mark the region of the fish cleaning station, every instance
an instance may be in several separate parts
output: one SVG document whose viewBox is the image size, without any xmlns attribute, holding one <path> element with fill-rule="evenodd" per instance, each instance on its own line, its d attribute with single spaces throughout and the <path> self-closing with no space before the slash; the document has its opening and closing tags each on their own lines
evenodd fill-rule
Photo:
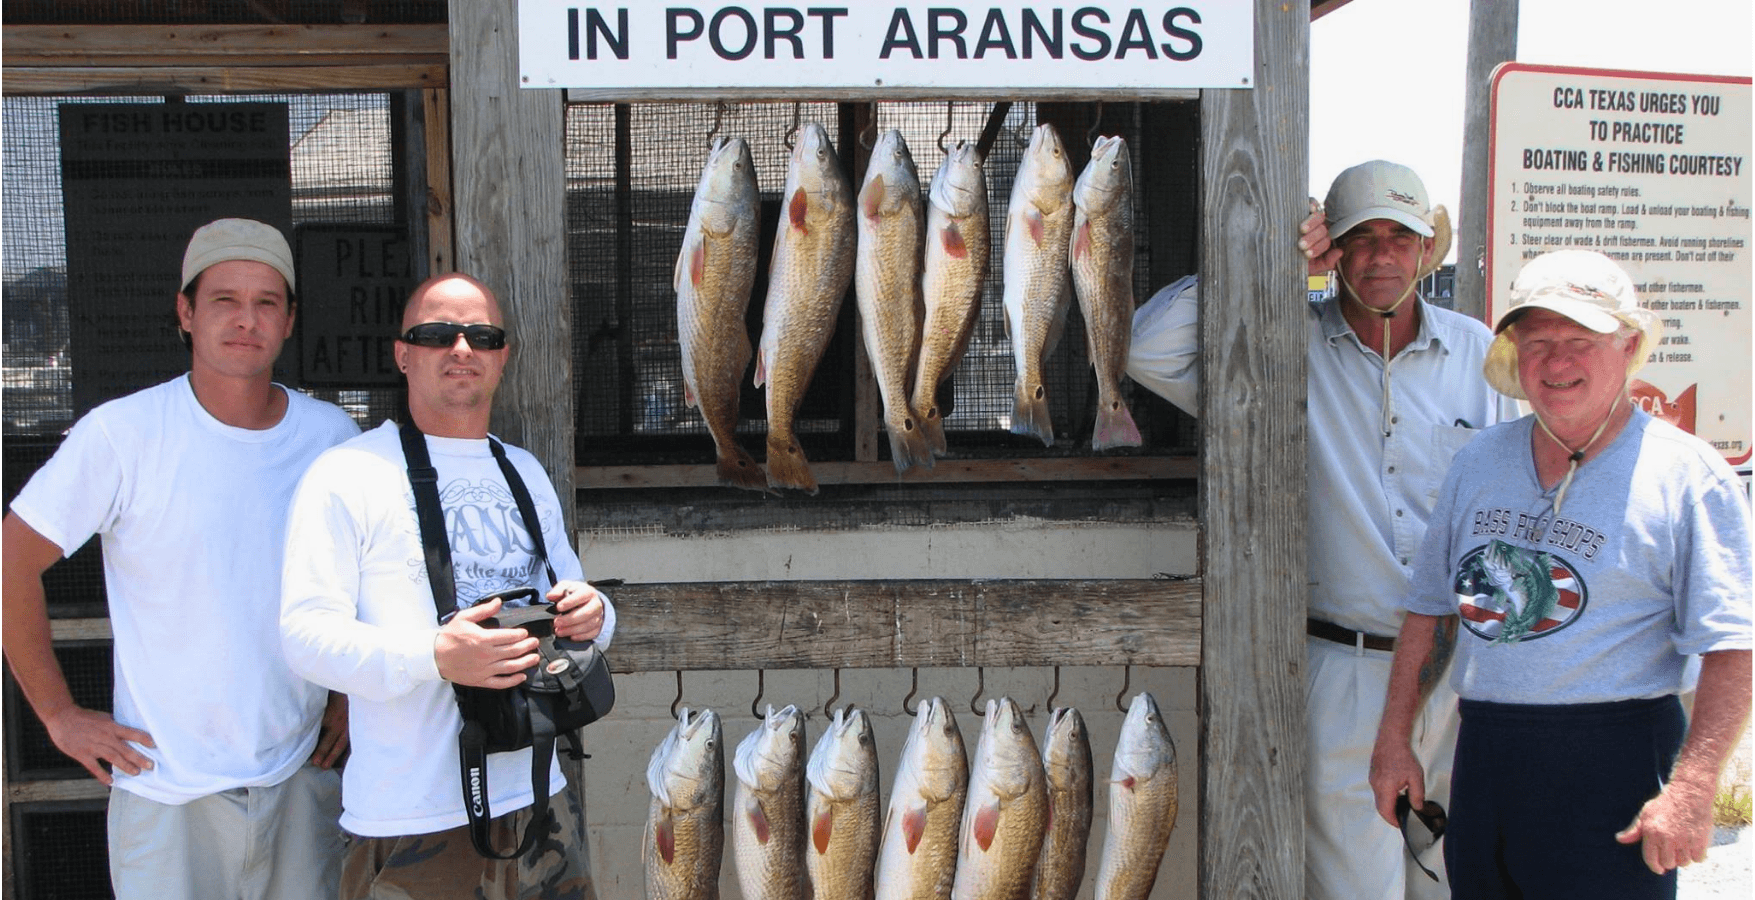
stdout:
<svg viewBox="0 0 1755 900">
<path fill-rule="evenodd" d="M 1092 897 L 1108 833 L 1111 766 L 1131 701 L 1150 693 L 1174 743 L 1180 803 L 1146 898 L 1297 898 L 1304 895 L 1305 263 L 1291 238 L 1307 213 L 1307 40 L 1312 16 L 1345 2 L 849 4 L 843 7 L 452 0 L 211 0 L 195 4 L 5 2 L 5 491 L 8 502 L 74 421 L 96 404 L 184 371 L 188 358 L 174 336 L 175 262 L 192 227 L 223 214 L 275 223 L 292 238 L 300 269 L 298 330 L 279 360 L 278 381 L 341 405 L 365 428 L 401 414 L 406 390 L 389 358 L 406 293 L 430 274 L 464 271 L 498 294 L 513 352 L 497 396 L 493 433 L 535 454 L 563 498 L 586 577 L 605 585 L 620 617 L 610 659 L 616 708 L 583 732 L 588 760 L 563 764 L 582 788 L 591 869 L 603 900 L 646 897 L 641 845 L 650 838 L 647 762 L 683 711 L 714 710 L 723 729 L 728 814 L 736 784 L 730 758 L 765 712 L 796 705 L 813 744 L 840 712 L 863 709 L 874 731 L 884 801 L 918 705 L 933 696 L 957 718 L 973 766 L 988 702 L 1009 698 L 1040 742 L 1056 707 L 1075 707 L 1089 730 L 1096 805 L 1078 897 Z M 5 695 L 5 897 L 110 897 L 104 842 L 106 790 L 55 749 L 9 676 Z M 1132 311 L 1160 288 L 1199 275 L 1198 417 L 1184 413 L 1119 373 Z M 110 709 L 110 627 L 96 542 L 49 572 L 56 651 L 80 704 Z M 1054 159 L 1070 183 L 1095 156 L 1131 165 L 1127 214 L 1009 210 Z M 701 201 L 718 158 L 749 167 L 734 245 Z M 933 210 L 957 158 L 977 172 L 977 216 L 946 226 Z M 888 246 L 883 190 L 912 195 L 914 245 Z M 833 187 L 793 189 L 788 176 L 827 140 Z M 457 523 L 453 540 L 505 540 L 520 523 Z M 719 880 L 724 898 L 741 898 L 729 824 Z M 1078 274 L 1080 259 L 1106 252 L 1117 279 Z M 814 320 L 778 304 L 817 290 Z M 882 300 L 894 292 L 917 318 L 896 325 Z M 1024 258 L 1042 233 L 1062 240 L 1035 263 Z M 953 292 L 965 303 L 956 313 L 930 315 Z"/>
</svg>

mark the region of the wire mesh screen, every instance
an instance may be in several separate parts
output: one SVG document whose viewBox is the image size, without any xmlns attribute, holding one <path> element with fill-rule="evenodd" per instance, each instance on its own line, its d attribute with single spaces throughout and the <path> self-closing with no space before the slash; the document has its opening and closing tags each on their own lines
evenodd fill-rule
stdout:
<svg viewBox="0 0 1755 900">
<path fill-rule="evenodd" d="M 11 780 L 83 777 L 84 769 L 54 746 L 45 728 L 26 702 L 8 669 L 6 679 L 7 778 Z M 70 641 L 56 644 L 54 653 L 63 671 L 75 703 L 84 708 L 108 712 L 113 708 L 113 681 L 111 641 Z"/>
<path fill-rule="evenodd" d="M 441 23 L 447 21 L 447 0 L 147 0 L 7 0 L 1 8 L 7 24 L 157 24 L 162 23 L 247 24 L 280 23 L 327 24 L 395 23 L 400 24 Z"/>
<path fill-rule="evenodd" d="M 105 825 L 107 800 L 92 800 L 14 803 L 10 805 L 14 888 L 20 900 L 108 900 L 114 896 L 110 885 Z"/>
<path fill-rule="evenodd" d="M 162 98 L 5 97 L 3 109 L 0 193 L 0 278 L 4 282 L 3 334 L 5 499 L 9 502 L 30 475 L 51 455 L 77 414 L 73 390 L 82 373 L 74 368 L 69 350 L 73 319 L 69 311 L 66 227 L 58 123 L 62 108 L 85 103 L 160 103 Z M 211 109 L 207 104 L 263 101 L 287 104 L 293 227 L 309 224 L 389 225 L 406 218 L 395 201 L 396 167 L 392 151 L 392 96 L 363 93 L 327 95 L 264 95 L 187 98 L 191 110 Z M 105 600 L 96 540 L 44 574 L 52 617 L 104 616 Z M 403 404 L 399 387 L 367 390 L 323 390 L 310 393 L 343 406 L 364 426 L 398 414 Z M 174 284 L 142 281 L 135 260 L 104 259 L 101 278 L 125 284 L 140 297 L 162 297 L 166 331 L 173 321 Z M 121 377 L 130 390 L 148 386 L 159 378 L 143 370 L 130 376 L 124 363 Z M 282 353 L 280 380 L 297 385 L 289 370 L 296 343 L 289 341 Z M 174 337 L 139 335 L 134 340 L 161 348 Z"/>
<path fill-rule="evenodd" d="M 700 414 L 684 405 L 673 276 L 694 190 L 714 135 L 740 135 L 750 144 L 762 200 L 757 282 L 751 293 L 746 326 L 752 346 L 760 339 L 767 266 L 778 220 L 791 134 L 799 121 L 819 121 L 828 130 L 856 191 L 873 134 L 898 129 L 910 148 L 924 188 L 949 147 L 980 138 L 992 108 L 986 103 L 904 103 L 854 104 L 777 102 L 722 104 L 572 104 L 566 111 L 567 222 L 574 309 L 574 365 L 578 397 L 577 460 L 585 465 L 710 461 L 714 453 Z M 1012 105 L 985 162 L 992 252 L 978 323 L 949 390 L 950 410 L 945 421 L 951 458 L 1085 454 L 1096 414 L 1096 388 L 1080 314 L 1074 310 L 1044 372 L 1056 437 L 1053 448 L 1010 433 L 1015 367 L 1005 322 L 1001 273 L 1006 206 L 1030 130 L 1041 120 L 1057 124 L 1076 168 L 1084 166 L 1095 131 L 1126 136 L 1135 158 L 1135 297 L 1143 302 L 1165 267 L 1154 266 L 1151 213 L 1141 159 L 1140 104 L 1118 104 L 1105 111 L 1087 104 L 1019 104 Z M 851 288 L 832 342 L 819 365 L 798 417 L 799 440 L 813 461 L 853 458 L 856 315 Z M 1126 382 L 1123 388 L 1148 443 L 1140 452 L 1182 452 L 1193 448 L 1192 431 L 1167 404 L 1130 401 L 1147 393 Z M 766 432 L 764 397 L 753 385 L 753 364 L 742 379 L 737 432 L 746 437 Z M 1174 250 L 1185 256 L 1192 229 L 1184 229 Z M 762 441 L 746 438 L 740 442 L 753 449 Z"/>
<path fill-rule="evenodd" d="M 5 290 L 4 432 L 7 436 L 60 434 L 74 420 L 73 383 L 80 375 L 70 367 L 66 226 L 63 206 L 58 112 L 63 105 L 86 103 L 158 103 L 162 98 L 5 97 L 4 106 L 3 182 L 0 186 L 0 213 L 3 217 L 4 241 L 0 243 L 0 273 Z M 392 157 L 391 96 L 381 93 L 324 95 L 260 95 L 187 98 L 190 104 L 274 101 L 288 106 L 293 224 L 389 225 L 404 218 L 395 200 L 396 166 Z M 312 391 L 318 397 L 340 403 L 364 425 L 395 414 L 402 402 L 395 388 L 368 391 Z M 138 286 L 144 295 L 164 295 L 165 322 L 171 322 L 174 288 L 155 281 Z M 133 283 L 133 260 L 113 259 L 104 279 Z M 293 346 L 289 341 L 278 376 L 286 381 Z M 132 387 L 145 387 L 155 379 L 142 375 Z"/>
</svg>

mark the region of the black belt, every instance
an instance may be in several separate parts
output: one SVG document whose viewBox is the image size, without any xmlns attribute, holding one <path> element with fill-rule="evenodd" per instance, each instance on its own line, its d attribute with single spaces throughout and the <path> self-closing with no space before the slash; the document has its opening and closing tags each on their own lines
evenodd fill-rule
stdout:
<svg viewBox="0 0 1755 900">
<path fill-rule="evenodd" d="M 1393 651 L 1395 646 L 1394 638 L 1353 631 L 1326 621 L 1309 618 L 1307 622 L 1307 635 L 1349 646 L 1380 651 Z"/>
</svg>

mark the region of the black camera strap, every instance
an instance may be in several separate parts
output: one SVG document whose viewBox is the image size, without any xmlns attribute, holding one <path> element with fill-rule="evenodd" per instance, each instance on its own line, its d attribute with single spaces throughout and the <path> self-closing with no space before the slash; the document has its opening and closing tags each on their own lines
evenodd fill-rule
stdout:
<svg viewBox="0 0 1755 900">
<path fill-rule="evenodd" d="M 465 721 L 459 736 L 460 771 L 472 845 L 484 858 L 511 859 L 525 855 L 547 829 L 552 812 L 549 807 L 549 774 L 556 736 L 552 712 L 543 700 L 533 699 L 531 703 L 533 815 L 516 850 L 507 855 L 496 854 L 491 845 L 489 826 L 491 819 L 487 774 L 486 734 L 481 724 Z M 401 425 L 400 436 L 415 503 L 428 574 L 438 619 L 442 621 L 458 610 L 453 564 L 438 490 L 436 468 L 432 465 L 423 433 L 410 421 Z M 489 447 L 512 493 L 529 536 L 549 578 L 550 586 L 557 582 L 533 502 L 526 485 L 497 439 L 488 437 Z M 578 753 L 577 737 L 568 735 Z"/>
</svg>

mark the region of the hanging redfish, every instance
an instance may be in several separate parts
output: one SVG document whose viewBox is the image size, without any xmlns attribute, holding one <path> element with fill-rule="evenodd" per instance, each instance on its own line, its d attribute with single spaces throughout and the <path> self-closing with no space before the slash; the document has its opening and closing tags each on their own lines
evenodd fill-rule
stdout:
<svg viewBox="0 0 1755 900">
<path fill-rule="evenodd" d="M 755 274 L 759 206 L 753 160 L 743 138 L 717 139 L 697 187 L 672 281 L 677 294 L 678 332 L 687 405 L 699 408 L 716 447 L 718 477 L 721 484 L 762 491 L 767 489 L 766 477 L 754 459 L 736 443 L 734 435 L 738 418 L 739 385 L 752 354 L 744 319 Z"/>
<path fill-rule="evenodd" d="M 927 447 L 937 456 L 947 451 L 942 411 L 935 396 L 963 357 L 979 314 L 990 254 L 988 195 L 981 155 L 974 145 L 961 141 L 941 163 L 932 180 L 927 208 L 922 283 L 924 310 L 919 358 L 913 388 L 912 408 L 919 416 Z"/>
<path fill-rule="evenodd" d="M 818 485 L 794 433 L 794 418 L 813 374 L 833 334 L 841 305 L 853 273 L 855 242 L 853 191 L 823 125 L 813 122 L 802 126 L 790 157 L 764 307 L 764 326 L 758 349 L 755 385 L 767 385 L 767 476 L 769 486 L 817 493 Z"/>
<path fill-rule="evenodd" d="M 1090 160 L 1073 186 L 1074 219 L 1070 253 L 1070 272 L 1086 328 L 1088 356 L 1096 376 L 1099 401 L 1091 447 L 1095 450 L 1141 445 L 1141 435 L 1121 394 L 1121 381 L 1129 356 L 1134 305 L 1133 284 L 1133 181 L 1127 143 L 1119 136 L 1098 137 Z"/>
<path fill-rule="evenodd" d="M 923 216 L 920 188 L 914 163 L 900 132 L 892 129 L 880 136 L 872 152 L 858 198 L 856 263 L 854 281 L 863 337 L 872 370 L 880 390 L 895 469 L 900 473 L 916 465 L 930 468 L 934 462 L 914 411 L 910 407 L 910 386 L 919 345 L 922 302 L 920 281 Z"/>
<path fill-rule="evenodd" d="M 1004 305 L 1016 370 L 1011 432 L 1035 436 L 1050 447 L 1055 439 L 1043 376 L 1046 361 L 1061 337 L 1070 300 L 1067 266 L 1074 211 L 1071 197 L 1073 174 L 1057 132 L 1046 122 L 1036 127 L 1014 182 L 1008 205 L 1003 255 Z"/>
</svg>

